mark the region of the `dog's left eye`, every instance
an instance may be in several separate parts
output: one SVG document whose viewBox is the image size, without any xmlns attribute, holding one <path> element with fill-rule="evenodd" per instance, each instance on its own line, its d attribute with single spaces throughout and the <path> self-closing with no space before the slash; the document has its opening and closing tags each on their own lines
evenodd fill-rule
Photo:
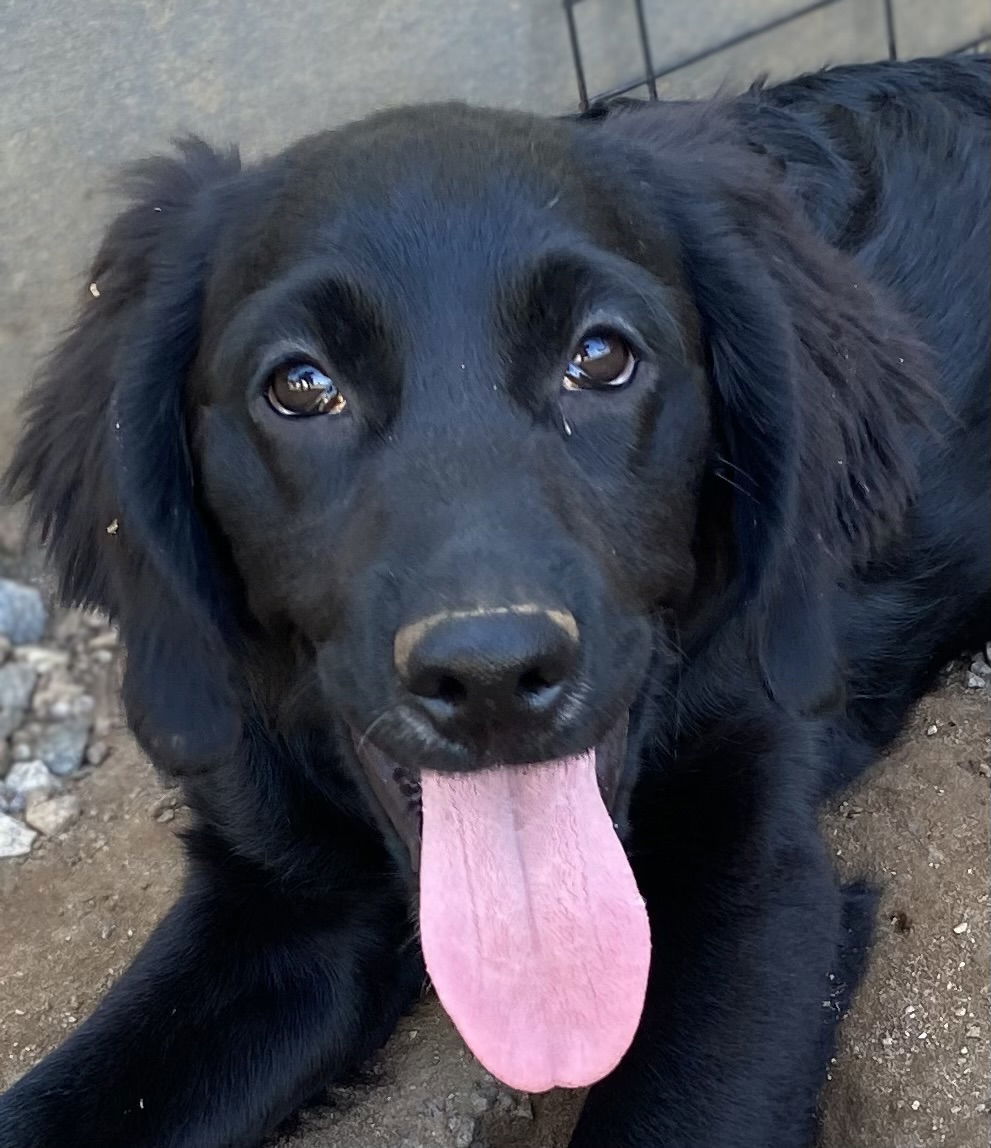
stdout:
<svg viewBox="0 0 991 1148">
<path fill-rule="evenodd" d="M 575 349 L 565 373 L 563 385 L 566 390 L 576 391 L 591 389 L 603 389 L 620 387 L 629 381 L 636 369 L 637 359 L 629 344 L 619 334 L 609 331 L 589 332 L 583 336 Z"/>
<path fill-rule="evenodd" d="M 340 414 L 347 408 L 347 401 L 330 378 L 311 363 L 294 362 L 281 365 L 269 376 L 266 393 L 269 403 L 276 412 L 285 416 L 302 417 L 329 414 Z"/>
</svg>

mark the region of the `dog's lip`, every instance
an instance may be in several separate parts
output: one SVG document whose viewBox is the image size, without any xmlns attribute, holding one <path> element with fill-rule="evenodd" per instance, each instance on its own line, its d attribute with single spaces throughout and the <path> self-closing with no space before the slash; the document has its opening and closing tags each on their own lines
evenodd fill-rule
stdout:
<svg viewBox="0 0 991 1148">
<path fill-rule="evenodd" d="M 422 824 L 419 769 L 403 765 L 378 748 L 367 738 L 361 738 L 352 730 L 355 751 L 380 816 L 384 818 L 406 847 L 413 874 L 419 871 Z M 624 713 L 595 745 L 596 771 L 600 790 L 608 810 L 613 813 L 621 792 L 626 761 L 628 713 Z M 494 768 L 522 768 L 515 765 L 502 765 Z"/>
</svg>

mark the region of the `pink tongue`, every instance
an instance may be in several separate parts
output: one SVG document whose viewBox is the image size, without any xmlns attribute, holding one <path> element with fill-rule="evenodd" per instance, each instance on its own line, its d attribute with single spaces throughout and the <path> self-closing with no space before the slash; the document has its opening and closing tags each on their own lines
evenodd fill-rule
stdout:
<svg viewBox="0 0 991 1148">
<path fill-rule="evenodd" d="M 506 1085 L 530 1092 L 589 1085 L 613 1069 L 631 1044 L 642 1011 L 650 956 L 649 922 L 632 873 L 597 787 L 594 751 L 583 755 L 528 767 L 504 767 L 475 774 L 422 773 L 423 838 L 420 871 L 420 928 L 427 968 L 444 1007 L 480 1062 Z"/>
</svg>

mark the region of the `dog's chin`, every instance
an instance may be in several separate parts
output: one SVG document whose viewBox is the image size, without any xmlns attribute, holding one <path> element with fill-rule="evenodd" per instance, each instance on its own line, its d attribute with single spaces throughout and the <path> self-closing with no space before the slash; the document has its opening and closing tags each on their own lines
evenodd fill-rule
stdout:
<svg viewBox="0 0 991 1148">
<path fill-rule="evenodd" d="M 527 757 L 519 753 L 498 755 L 491 751 L 480 753 L 433 736 L 415 749 L 389 747 L 384 740 L 352 731 L 354 748 L 376 816 L 387 834 L 397 837 L 407 856 L 414 875 L 419 868 L 422 827 L 421 778 L 423 770 L 452 773 L 492 769 L 537 769 L 558 760 L 593 750 L 600 793 L 620 836 L 625 833 L 631 766 L 627 750 L 628 709 L 599 736 L 590 742 L 577 730 L 572 738 L 555 737 L 554 751 L 548 752 L 539 747 Z"/>
</svg>

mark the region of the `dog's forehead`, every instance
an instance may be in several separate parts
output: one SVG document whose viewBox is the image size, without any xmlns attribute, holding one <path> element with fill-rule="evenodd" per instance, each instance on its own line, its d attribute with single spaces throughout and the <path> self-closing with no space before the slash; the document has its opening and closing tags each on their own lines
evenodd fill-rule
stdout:
<svg viewBox="0 0 991 1148">
<path fill-rule="evenodd" d="M 252 227 L 253 243 L 237 246 L 256 268 L 278 273 L 286 265 L 323 253 L 366 268 L 379 278 L 456 271 L 454 264 L 477 269 L 523 256 L 582 213 L 585 194 L 569 125 L 522 114 L 443 105 L 398 110 L 304 140 L 273 161 L 263 213 L 265 225 Z"/>
<path fill-rule="evenodd" d="M 429 105 L 395 110 L 302 140 L 282 157 L 313 207 L 326 202 L 328 194 L 340 204 L 386 202 L 400 208 L 403 195 L 430 194 L 452 202 L 471 201 L 500 183 L 509 192 L 540 194 L 546 187 L 568 175 L 574 136 L 568 124 L 527 114 L 454 105 Z"/>
</svg>

